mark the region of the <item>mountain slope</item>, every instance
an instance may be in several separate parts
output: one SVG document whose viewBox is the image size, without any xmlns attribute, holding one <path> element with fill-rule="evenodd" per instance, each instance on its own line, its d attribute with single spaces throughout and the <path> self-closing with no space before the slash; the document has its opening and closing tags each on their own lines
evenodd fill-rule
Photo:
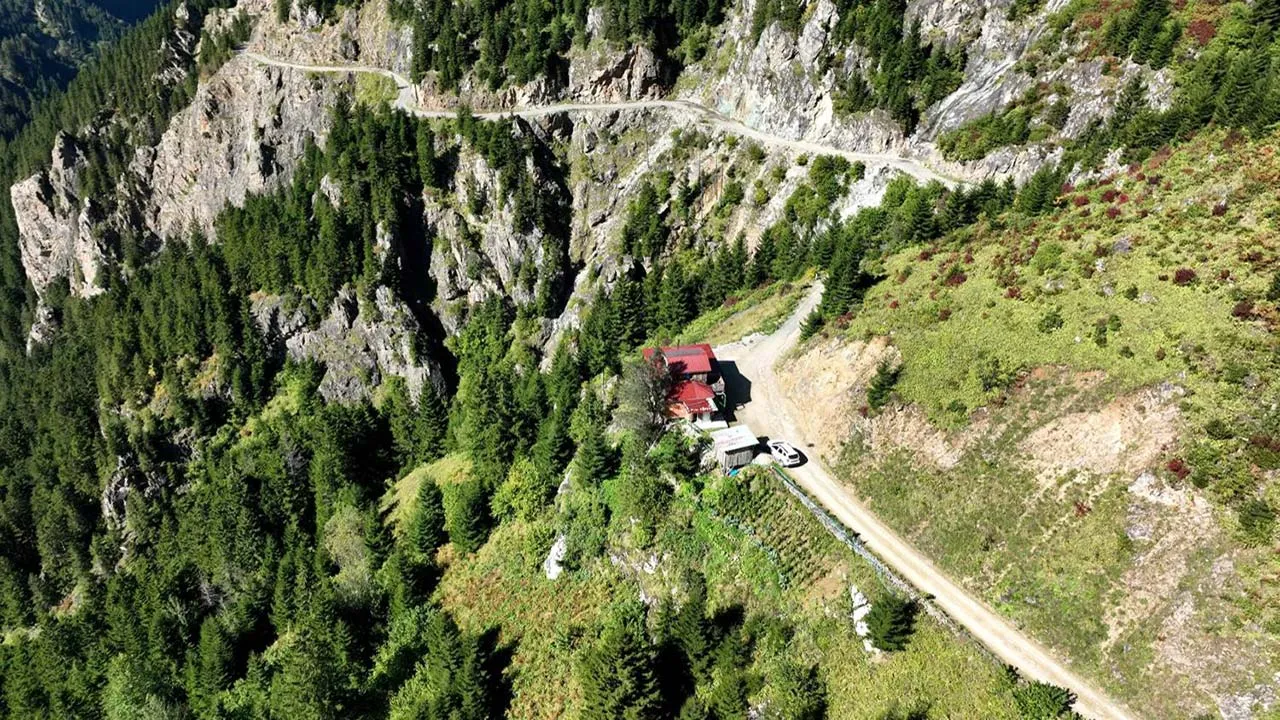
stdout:
<svg viewBox="0 0 1280 720">
<path fill-rule="evenodd" d="M 35 4 L 14 0 L 0 5 L 0 136 L 11 138 L 30 118 L 34 105 L 50 94 L 64 87 L 80 66 L 93 55 L 98 47 L 116 40 L 128 24 L 148 15 L 157 6 L 156 2 L 130 3 L 103 3 L 84 0 L 56 0 Z"/>
<path fill-rule="evenodd" d="M 961 582 L 1105 689 L 1156 718 L 1213 709 L 1234 720 L 1268 713 L 1274 484 L 1270 469 L 1270 185 L 1272 4 L 850 2 L 701 4 L 413 3 L 240 2 L 175 4 L 126 37 L 5 150 L 11 203 L 0 223 L 5 255 L 0 397 L 0 682 L 4 712 L 18 716 L 378 717 L 518 715 L 532 717 L 1070 717 L 1068 693 L 1006 673 L 977 647 L 905 604 L 762 473 L 728 480 L 705 473 L 698 440 L 647 423 L 638 346 L 711 330 L 732 340 L 799 297 L 792 284 L 820 271 L 827 290 L 801 329 L 810 342 L 781 381 L 807 402 L 800 423 L 832 461 L 845 448 L 850 482 L 884 517 Z M 851 618 L 856 588 L 872 600 L 875 646 Z M 969 184 L 917 183 L 900 168 L 936 168 Z M 1212 581 L 1245 591 L 1237 604 L 1212 595 Z"/>
</svg>

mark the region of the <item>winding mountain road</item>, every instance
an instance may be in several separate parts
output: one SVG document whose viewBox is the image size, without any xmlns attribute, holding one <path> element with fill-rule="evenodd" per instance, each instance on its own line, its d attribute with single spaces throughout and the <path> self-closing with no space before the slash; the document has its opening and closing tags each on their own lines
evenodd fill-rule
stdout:
<svg viewBox="0 0 1280 720">
<path fill-rule="evenodd" d="M 570 102 L 533 106 L 496 109 L 472 109 L 472 116 L 490 120 L 514 116 L 533 118 L 559 114 L 602 113 L 654 109 L 687 114 L 708 125 L 729 133 L 754 140 L 765 146 L 784 149 L 799 153 L 835 155 L 869 166 L 887 166 L 925 182 L 937 181 L 948 187 L 954 187 L 961 183 L 917 161 L 894 154 L 871 153 L 851 151 L 817 142 L 780 137 L 756 129 L 691 100 L 650 99 L 608 103 L 582 103 Z M 245 50 L 241 55 L 262 65 L 315 73 L 352 74 L 374 74 L 391 79 L 397 86 L 397 98 L 393 106 L 421 118 L 450 118 L 456 116 L 456 110 L 436 110 L 423 108 L 419 100 L 417 86 L 404 76 L 389 69 L 362 65 L 313 65 L 280 59 Z"/>
<path fill-rule="evenodd" d="M 1043 646 L 1020 631 L 998 613 L 946 576 L 933 562 L 872 513 L 847 486 L 835 479 L 818 457 L 809 457 L 805 464 L 789 471 L 797 483 L 843 524 L 858 534 L 866 546 L 999 658 L 1017 668 L 1023 676 L 1067 688 L 1077 695 L 1075 709 L 1085 717 L 1109 720 L 1137 720 L 1137 716 L 1062 664 Z M 749 382 L 749 401 L 737 410 L 737 416 L 759 434 L 805 446 L 808 439 L 801 434 L 791 414 L 799 409 L 781 390 L 774 369 L 779 359 L 799 341 L 802 321 L 819 302 L 823 286 L 817 282 L 786 323 L 770 336 L 752 338 L 714 349 L 718 358 L 736 363 L 738 373 Z"/>
<path fill-rule="evenodd" d="M 805 490 L 859 536 L 870 549 L 999 658 L 1017 668 L 1024 676 L 1068 688 L 1077 695 L 1076 710 L 1089 717 L 1110 720 L 1137 720 L 1137 716 L 1075 674 L 1037 642 L 1020 632 L 991 608 L 950 579 L 925 556 L 869 511 L 846 486 L 835 479 L 816 457 L 791 472 Z M 652 109 L 687 114 L 710 126 L 774 147 L 801 153 L 836 155 L 871 166 L 888 166 L 925 182 L 938 181 L 953 188 L 958 182 L 918 162 L 898 155 L 855 152 L 819 143 L 770 135 L 690 100 L 641 100 L 612 103 L 560 103 L 538 106 L 472 110 L 472 115 L 483 120 L 515 116 L 530 118 L 565 113 L 613 112 Z M 781 392 L 773 369 L 779 358 L 798 341 L 802 321 L 820 301 L 822 286 L 817 283 L 788 321 L 769 337 L 717 348 L 717 356 L 737 362 L 738 371 L 751 382 L 750 400 L 737 414 L 757 432 L 805 445 L 805 441 L 792 418 L 792 402 Z M 421 118 L 454 118 L 456 111 L 424 109 L 419 101 L 417 87 L 402 75 L 386 68 L 358 65 L 314 65 L 283 60 L 244 50 L 241 55 L 262 65 L 315 73 L 373 73 L 390 79 L 397 85 L 396 107 Z"/>
</svg>

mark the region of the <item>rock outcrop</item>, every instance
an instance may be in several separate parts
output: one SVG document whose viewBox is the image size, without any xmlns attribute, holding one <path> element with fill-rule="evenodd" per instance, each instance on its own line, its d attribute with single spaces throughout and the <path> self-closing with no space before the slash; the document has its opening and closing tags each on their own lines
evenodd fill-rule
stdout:
<svg viewBox="0 0 1280 720">
<path fill-rule="evenodd" d="M 316 78 L 303 71 L 262 67 L 238 55 L 200 83 L 191 105 L 176 114 L 156 145 L 139 147 L 125 172 L 115 179 L 109 189 L 90 199 L 81 188 L 87 161 L 83 144 L 97 142 L 112 126 L 132 122 L 128 117 L 102 117 L 93 126 L 76 130 L 83 141 L 63 132 L 55 140 L 49 167 L 15 184 L 10 191 L 18 228 L 24 271 L 41 298 L 54 283 L 66 279 L 73 294 L 84 298 L 102 291 L 102 268 L 119 258 L 118 237 L 128 233 L 151 243 L 185 237 L 192 230 L 212 236 L 215 216 L 229 204 L 241 205 L 248 194 L 267 191 L 290 179 L 309 141 L 323 142 L 330 123 L 329 109 L 342 84 L 333 78 Z M 184 82 L 185 68 L 195 50 L 193 33 L 183 24 L 161 49 L 169 59 L 155 83 Z M 187 10 L 178 6 L 180 18 Z"/>
<path fill-rule="evenodd" d="M 457 332 L 470 307 L 494 296 L 507 297 L 520 306 L 527 306 L 556 289 L 565 279 L 548 271 L 561 263 L 548 256 L 548 248 L 568 241 L 569 227 L 542 226 L 539 222 L 520 216 L 516 206 L 515 188 L 504 187 L 501 173 L 476 152 L 465 148 L 458 157 L 450 195 L 429 190 L 424 196 L 423 228 L 430 245 L 429 273 L 435 289 L 433 308 L 449 334 Z M 570 190 L 556 175 L 565 171 L 542 149 L 546 138 L 523 120 L 515 120 L 515 134 L 539 149 L 525 161 L 524 174 L 540 204 L 563 207 L 566 216 L 571 203 Z M 564 236 L 547 237 L 550 231 Z M 551 217 L 553 223 L 567 218 Z"/>
<path fill-rule="evenodd" d="M 405 378 L 411 397 L 417 398 L 428 383 L 441 390 L 445 381 L 442 372 L 419 344 L 420 325 L 409 308 L 388 287 L 378 287 L 372 299 L 359 299 L 350 288 L 343 289 L 330 305 L 329 314 L 314 327 L 309 327 L 308 318 L 316 309 L 306 304 L 291 308 L 278 296 L 258 297 L 253 303 L 252 314 L 268 341 L 294 361 L 316 361 L 325 364 L 325 372 L 318 389 L 323 398 L 330 402 L 351 403 L 366 400 L 388 375 Z"/>
<path fill-rule="evenodd" d="M 156 147 L 140 149 L 130 169 L 151 192 L 144 205 L 146 226 L 158 237 L 169 240 L 196 229 L 212 237 L 215 217 L 228 205 L 241 205 L 248 195 L 267 191 L 290 179 L 309 141 L 323 143 L 331 122 L 330 110 L 338 90 L 332 78 L 314 77 L 303 71 L 262 66 L 241 56 L 230 59 L 216 74 L 201 83 L 190 106 L 176 114 Z"/>
<path fill-rule="evenodd" d="M 50 167 L 14 185 L 10 191 L 19 233 L 22 264 L 29 280 L 39 296 L 43 297 L 52 285 L 63 279 L 69 280 L 71 293 L 87 298 L 102 291 L 98 276 L 108 254 L 94 226 L 99 216 L 95 204 L 90 200 L 81 198 L 80 183 L 87 161 L 74 140 L 60 132 L 55 139 Z"/>
</svg>

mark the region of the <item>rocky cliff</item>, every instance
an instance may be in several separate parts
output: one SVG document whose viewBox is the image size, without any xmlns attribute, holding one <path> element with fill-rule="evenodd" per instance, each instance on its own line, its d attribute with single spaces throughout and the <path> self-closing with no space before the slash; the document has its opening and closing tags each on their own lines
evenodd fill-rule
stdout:
<svg viewBox="0 0 1280 720">
<path fill-rule="evenodd" d="M 999 150 L 975 163 L 955 163 L 944 159 L 935 142 L 941 134 L 1009 106 L 1032 87 L 1066 88 L 1064 99 L 1071 108 L 1069 119 L 1057 137 L 1074 138 L 1094 119 L 1108 117 L 1120 89 L 1132 78 L 1141 77 L 1147 84 L 1149 105 L 1166 107 L 1173 85 L 1167 71 L 1156 72 L 1130 62 L 1108 73 L 1105 59 L 1075 60 L 1086 38 L 1066 38 L 1066 45 L 1055 45 L 1055 58 L 1044 59 L 1037 44 L 1050 35 L 1048 18 L 1065 7 L 1068 0 L 1049 0 L 1031 17 L 1009 20 L 1010 0 L 967 2 L 959 0 L 911 0 L 907 8 L 908 23 L 919 20 L 923 37 L 966 49 L 967 57 L 962 85 L 947 97 L 924 111 L 916 131 L 909 135 L 882 110 L 845 117 L 836 111 L 836 73 L 868 64 L 856 44 L 837 46 L 831 32 L 839 18 L 836 6 L 829 0 L 810 3 L 802 30 L 792 35 L 773 22 L 752 43 L 751 23 L 757 0 L 746 0 L 733 8 L 706 60 L 686 70 L 678 86 L 678 96 L 701 102 L 754 128 L 784 137 L 819 142 L 843 149 L 916 157 L 950 176 L 976 182 L 988 177 L 1024 179 L 1056 156 L 1051 142 Z M 826 59 L 844 63 L 822 71 Z"/>
<path fill-rule="evenodd" d="M 743 235 L 750 244 L 783 213 L 787 197 L 805 178 L 795 150 L 757 147 L 678 108 L 556 114 L 516 124 L 517 132 L 539 144 L 542 159 L 527 168 L 540 195 L 556 198 L 562 209 L 572 277 L 539 278 L 548 242 L 545 227 L 518 227 L 511 197 L 483 158 L 465 150 L 458 158 L 448 192 L 424 195 L 421 232 L 430 239 L 429 257 L 407 271 L 426 273 L 435 289 L 432 312 L 449 332 L 456 330 L 473 304 L 497 294 L 528 306 L 548 282 L 573 286 L 564 310 L 543 323 L 546 340 L 576 325 L 582 304 L 635 261 L 616 252 L 626 205 L 645 179 L 661 173 L 700 191 L 690 222 L 715 244 Z M 1008 20 L 1009 0 L 963 3 L 946 0 L 915 0 L 907 11 L 928 38 L 970 50 L 959 90 L 924 112 L 917 130 L 909 136 L 881 110 L 847 117 L 835 111 L 835 70 L 833 58 L 848 68 L 867 63 L 856 46 L 836 47 L 831 35 L 838 13 L 831 0 L 813 2 L 798 33 L 788 33 L 774 22 L 752 42 L 753 0 L 733 5 L 703 60 L 685 69 L 672 91 L 764 133 L 848 150 L 917 157 L 956 178 L 1025 177 L 1054 155 L 1050 144 L 1000 150 L 974 164 L 944 162 L 934 143 L 941 133 L 1004 107 L 1036 84 L 1067 89 L 1071 112 L 1061 135 L 1078 134 L 1091 118 L 1106 114 L 1117 89 L 1132 75 L 1145 74 L 1154 103 L 1168 95 L 1168 79 L 1132 65 L 1106 74 L 1100 61 L 1029 63 L 1046 31 L 1044 20 L 1065 2 L 1052 0 L 1030 18 Z M 323 144 L 329 130 L 329 108 L 340 93 L 354 92 L 364 78 L 263 65 L 239 54 L 201 80 L 190 106 L 178 112 L 155 145 L 140 147 L 108 197 L 81 197 L 80 178 L 85 161 L 76 136 L 59 136 L 48 168 L 12 187 L 25 270 L 39 295 L 64 277 L 75 295 L 88 296 L 101 291 L 100 269 L 118 259 L 120 236 L 139 232 L 152 247 L 197 231 L 213 237 L 219 211 L 289 181 L 308 142 Z M 596 9 L 588 15 L 589 42 L 571 52 L 565 77 L 491 91 L 465 77 L 458 94 L 440 94 L 429 76 L 414 90 L 422 107 L 451 108 L 464 99 L 474 107 L 522 107 L 551 102 L 613 103 L 660 97 L 672 86 L 671 66 L 643 47 L 613 47 L 602 38 L 606 17 Z M 406 75 L 411 63 L 412 33 L 391 23 L 386 2 L 368 2 L 327 22 L 293 7 L 289 21 L 278 22 L 271 0 L 243 0 L 233 9 L 208 21 L 215 27 L 234 11 L 256 18 L 250 49 L 298 63 L 382 67 Z M 878 202 L 895 171 L 874 165 L 841 201 L 837 216 Z M 721 208 L 720 197 L 731 186 L 749 191 L 749 201 Z M 53 316 L 43 307 L 32 335 L 37 341 L 50 331 Z M 189 33 L 173 39 L 171 53 L 198 52 Z"/>
</svg>

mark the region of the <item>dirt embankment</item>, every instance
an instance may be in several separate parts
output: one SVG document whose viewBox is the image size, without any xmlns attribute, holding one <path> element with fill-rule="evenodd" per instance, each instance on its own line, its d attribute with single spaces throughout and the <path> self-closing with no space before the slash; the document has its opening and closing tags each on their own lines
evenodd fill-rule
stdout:
<svg viewBox="0 0 1280 720">
<path fill-rule="evenodd" d="M 851 438 L 858 438 L 876 458 L 898 449 L 908 450 L 921 462 L 949 469 L 959 461 L 963 449 L 944 432 L 931 425 L 921 410 L 914 406 L 891 406 L 872 416 L 866 409 L 866 390 L 881 362 L 900 363 L 901 355 L 885 338 L 848 342 L 835 338 L 825 338 L 812 343 L 803 353 L 787 359 L 779 369 L 778 379 L 784 393 L 802 410 L 797 419 L 802 431 L 822 457 L 833 461 Z"/>
</svg>

